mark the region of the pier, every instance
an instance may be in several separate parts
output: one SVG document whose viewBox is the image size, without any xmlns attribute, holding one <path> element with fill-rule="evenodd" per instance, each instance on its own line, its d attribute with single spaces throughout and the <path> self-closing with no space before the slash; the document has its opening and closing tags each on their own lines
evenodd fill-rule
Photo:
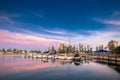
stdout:
<svg viewBox="0 0 120 80">
<path fill-rule="evenodd" d="M 120 66 L 120 56 L 106 55 L 108 56 L 91 56 L 88 55 L 84 56 L 84 59 L 87 60 L 96 60 L 97 62 L 109 64 L 113 65 L 117 65 Z"/>
</svg>

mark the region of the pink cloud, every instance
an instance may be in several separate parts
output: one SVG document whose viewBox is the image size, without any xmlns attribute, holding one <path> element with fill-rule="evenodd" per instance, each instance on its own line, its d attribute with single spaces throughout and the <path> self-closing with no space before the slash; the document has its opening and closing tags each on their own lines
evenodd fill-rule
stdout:
<svg viewBox="0 0 120 80">
<path fill-rule="evenodd" d="M 27 46 L 30 47 L 28 46 L 42 47 L 42 46 L 47 47 L 51 46 L 53 42 L 54 43 L 57 42 L 58 43 L 62 43 L 60 42 L 65 43 L 67 42 L 62 40 L 49 39 L 41 37 L 40 37 L 29 35 L 24 34 L 20 33 L 11 32 L 7 30 L 0 30 L 0 44 L 5 45 L 3 44 L 8 45 L 6 44 L 10 45 L 8 44 L 13 45 Z"/>
</svg>

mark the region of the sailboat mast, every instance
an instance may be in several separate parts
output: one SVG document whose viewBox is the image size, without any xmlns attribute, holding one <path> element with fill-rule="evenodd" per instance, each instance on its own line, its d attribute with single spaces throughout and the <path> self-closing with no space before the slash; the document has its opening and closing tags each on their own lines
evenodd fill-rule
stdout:
<svg viewBox="0 0 120 80">
<path fill-rule="evenodd" d="M 70 53 L 70 37 L 69 39 L 69 55 Z"/>
</svg>

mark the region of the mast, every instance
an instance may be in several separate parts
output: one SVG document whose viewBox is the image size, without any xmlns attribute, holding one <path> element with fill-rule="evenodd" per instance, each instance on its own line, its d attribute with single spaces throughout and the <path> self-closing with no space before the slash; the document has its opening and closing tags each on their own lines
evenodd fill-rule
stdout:
<svg viewBox="0 0 120 80">
<path fill-rule="evenodd" d="M 69 55 L 70 53 L 70 37 L 69 39 Z"/>
</svg>

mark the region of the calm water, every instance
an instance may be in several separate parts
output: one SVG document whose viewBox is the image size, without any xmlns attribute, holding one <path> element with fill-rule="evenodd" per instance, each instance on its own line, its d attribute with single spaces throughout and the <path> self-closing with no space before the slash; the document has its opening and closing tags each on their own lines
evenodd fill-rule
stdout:
<svg viewBox="0 0 120 80">
<path fill-rule="evenodd" d="M 40 59 L 36 59 L 24 58 L 24 56 L 16 55 L 4 55 L 0 54 L 0 80 L 79 80 L 77 79 L 86 80 L 120 80 L 120 74 L 116 69 L 115 71 L 116 66 L 110 66 L 103 64 L 96 63 L 92 61 L 86 61 L 79 63 L 77 62 L 75 63 L 71 61 L 57 60 L 49 60 L 48 62 Z"/>
</svg>

